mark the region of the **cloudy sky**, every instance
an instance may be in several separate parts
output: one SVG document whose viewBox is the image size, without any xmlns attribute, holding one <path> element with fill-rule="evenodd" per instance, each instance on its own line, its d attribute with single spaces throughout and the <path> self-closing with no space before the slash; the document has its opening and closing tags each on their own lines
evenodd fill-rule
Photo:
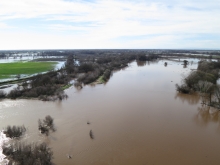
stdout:
<svg viewBox="0 0 220 165">
<path fill-rule="evenodd" d="M 23 49 L 107 49 L 111 48 L 124 49 L 193 49 L 220 49 L 220 0 L 127 0 L 0 0 L 0 50 Z"/>
</svg>

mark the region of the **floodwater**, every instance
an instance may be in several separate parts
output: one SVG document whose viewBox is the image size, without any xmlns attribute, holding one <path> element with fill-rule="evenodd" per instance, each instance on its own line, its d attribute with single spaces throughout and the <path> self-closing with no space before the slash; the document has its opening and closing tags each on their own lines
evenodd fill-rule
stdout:
<svg viewBox="0 0 220 165">
<path fill-rule="evenodd" d="M 115 72 L 107 84 L 103 85 L 90 86 L 86 86 L 79 91 L 72 87 L 66 91 L 70 98 L 61 102 L 45 102 L 34 100 L 5 100 L 0 102 L 0 127 L 3 128 L 9 125 L 25 125 L 28 129 L 27 133 L 24 138 L 25 141 L 34 142 L 46 142 L 52 149 L 54 153 L 54 157 L 53 162 L 58 165 L 64 164 L 67 165 L 125 165 L 187 165 L 215 165 L 220 163 L 219 153 L 220 153 L 220 125 L 219 111 L 206 107 L 202 107 L 199 96 L 195 95 L 188 95 L 180 94 L 175 91 L 175 84 L 180 83 L 183 75 L 189 73 L 190 69 L 197 69 L 197 64 L 191 63 L 186 69 L 179 62 L 168 61 L 167 67 L 163 66 L 165 61 L 158 61 L 151 63 L 131 63 L 129 67 Z M 47 115 L 51 115 L 54 119 L 54 121 L 57 131 L 46 137 L 38 133 L 38 120 L 43 118 Z M 94 135 L 94 139 L 91 139 L 89 135 L 91 129 Z M 72 156 L 72 160 L 67 158 L 67 154 Z"/>
</svg>

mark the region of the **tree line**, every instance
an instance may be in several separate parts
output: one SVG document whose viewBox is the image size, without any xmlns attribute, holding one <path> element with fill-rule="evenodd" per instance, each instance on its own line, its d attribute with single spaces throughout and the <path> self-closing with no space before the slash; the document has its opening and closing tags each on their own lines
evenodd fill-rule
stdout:
<svg viewBox="0 0 220 165">
<path fill-rule="evenodd" d="M 71 79 L 75 79 L 75 86 L 80 87 L 84 84 L 89 84 L 101 78 L 103 82 L 107 82 L 111 75 L 113 70 L 122 68 L 127 67 L 130 62 L 135 60 L 142 61 L 150 61 L 159 58 L 159 56 L 151 54 L 146 54 L 142 52 L 132 52 L 110 53 L 97 52 L 96 54 L 91 52 L 85 51 L 86 54 L 73 54 L 66 52 L 70 55 L 66 59 L 65 65 L 59 70 L 55 71 L 50 71 L 44 74 L 39 74 L 33 77 L 28 80 L 23 81 L 18 87 L 13 89 L 7 94 L 0 90 L 0 98 L 9 98 L 13 99 L 20 98 L 38 98 L 43 101 L 56 100 L 62 100 L 68 97 L 64 92 L 65 87 L 70 85 L 69 83 Z"/>
</svg>

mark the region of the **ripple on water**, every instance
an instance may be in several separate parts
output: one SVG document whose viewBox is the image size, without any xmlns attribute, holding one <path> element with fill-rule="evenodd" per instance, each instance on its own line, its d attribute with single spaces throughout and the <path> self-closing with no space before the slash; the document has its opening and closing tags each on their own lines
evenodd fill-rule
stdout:
<svg viewBox="0 0 220 165">
<path fill-rule="evenodd" d="M 0 101 L 0 109 L 8 108 L 15 107 L 19 107 L 24 106 L 25 101 L 21 100 L 2 100 L 4 101 Z"/>
<path fill-rule="evenodd" d="M 0 119 L 4 119 L 6 116 L 5 115 L 1 115 L 1 112 L 0 115 Z"/>
</svg>

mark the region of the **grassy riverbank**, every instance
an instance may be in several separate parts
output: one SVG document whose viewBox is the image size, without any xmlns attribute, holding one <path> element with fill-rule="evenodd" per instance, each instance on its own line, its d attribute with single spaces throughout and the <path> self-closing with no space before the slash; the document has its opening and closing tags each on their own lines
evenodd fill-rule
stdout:
<svg viewBox="0 0 220 165">
<path fill-rule="evenodd" d="M 14 77 L 16 75 L 25 74 L 29 75 L 32 74 L 39 73 L 47 71 L 52 70 L 57 63 L 58 62 L 16 62 L 14 63 L 1 63 L 0 66 L 0 79 L 4 79 Z"/>
</svg>

